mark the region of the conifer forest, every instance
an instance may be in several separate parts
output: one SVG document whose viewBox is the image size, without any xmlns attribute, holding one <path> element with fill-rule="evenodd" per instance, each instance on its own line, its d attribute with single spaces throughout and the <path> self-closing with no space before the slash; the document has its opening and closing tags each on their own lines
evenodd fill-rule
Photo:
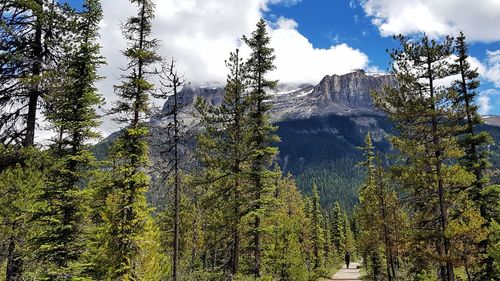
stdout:
<svg viewBox="0 0 500 281">
<path fill-rule="evenodd" d="M 269 22 L 260 18 L 251 33 L 240 35 L 240 48 L 226 54 L 226 80 L 218 103 L 198 95 L 188 115 L 184 94 L 191 81 L 177 68 L 182 58 L 161 55 L 160 51 L 167 42 L 158 39 L 154 26 L 158 8 L 154 0 L 129 0 L 135 11 L 120 27 L 127 48 L 121 50 L 120 77 L 114 77 L 114 100 L 107 103 L 97 84 L 104 78 L 98 70 L 108 63 L 101 51 L 99 28 L 104 15 L 101 0 L 84 0 L 81 10 L 56 0 L 0 0 L 0 280 L 12 281 L 31 280 L 186 280 L 271 280 L 294 281 L 337 280 L 412 281 L 500 281 L 500 167 L 494 142 L 498 133 L 484 128 L 478 101 L 480 83 L 478 70 L 470 64 L 469 42 L 463 32 L 439 38 L 421 33 L 418 37 L 394 36 L 397 47 L 387 51 L 391 61 L 390 82 L 369 91 L 374 106 L 388 125 L 381 137 L 368 130 L 362 132 L 362 143 L 340 162 L 329 162 L 328 154 L 313 153 L 314 145 L 292 149 L 310 151 L 311 157 L 324 157 L 322 164 L 308 166 L 301 175 L 293 172 L 299 168 L 298 158 L 282 159 L 279 149 L 287 139 L 282 129 L 293 130 L 291 123 L 276 122 L 271 116 L 275 105 L 269 101 L 280 82 L 269 75 L 277 68 L 275 50 L 270 46 Z M 359 265 L 359 279 L 336 279 L 333 275 L 343 267 L 347 255 Z M 110 117 L 117 128 L 111 137 L 100 136 L 99 125 Z M 154 100 L 167 104 L 161 111 L 152 104 Z M 44 141 L 39 138 L 41 130 L 51 132 Z M 349 125 L 339 117 L 332 122 Z"/>
</svg>

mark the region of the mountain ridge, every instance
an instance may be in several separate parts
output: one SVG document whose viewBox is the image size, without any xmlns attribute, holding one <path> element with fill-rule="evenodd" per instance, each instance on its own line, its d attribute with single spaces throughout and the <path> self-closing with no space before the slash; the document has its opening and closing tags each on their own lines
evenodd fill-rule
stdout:
<svg viewBox="0 0 500 281">
<path fill-rule="evenodd" d="M 381 113 L 373 107 L 370 95 L 371 90 L 381 90 L 384 85 L 393 85 L 397 82 L 390 74 L 368 75 L 364 70 L 358 70 L 342 75 L 326 75 L 319 83 L 315 85 L 307 83 L 293 84 L 280 84 L 277 89 L 270 93 L 272 107 L 271 112 L 271 119 L 275 122 L 291 119 L 302 119 L 314 116 L 319 116 L 332 114 L 343 115 L 353 115 L 361 113 Z M 187 85 L 179 93 L 183 105 L 185 109 L 185 117 L 195 114 L 194 104 L 199 96 L 204 98 L 207 104 L 216 106 L 221 104 L 224 91 L 223 86 L 207 86 Z M 167 99 L 163 107 L 163 112 L 168 112 L 172 105 Z"/>
</svg>

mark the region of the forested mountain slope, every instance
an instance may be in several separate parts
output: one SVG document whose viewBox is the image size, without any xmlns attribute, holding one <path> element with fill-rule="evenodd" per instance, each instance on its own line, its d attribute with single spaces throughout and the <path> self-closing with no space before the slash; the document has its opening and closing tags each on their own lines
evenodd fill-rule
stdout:
<svg viewBox="0 0 500 281">
<path fill-rule="evenodd" d="M 363 177 L 363 170 L 356 165 L 362 160 L 362 152 L 359 148 L 363 146 L 363 141 L 368 131 L 374 139 L 375 151 L 388 152 L 391 148 L 386 134 L 394 132 L 392 123 L 387 117 L 374 114 L 365 114 L 356 116 L 345 116 L 333 115 L 313 117 L 308 119 L 300 119 L 278 122 L 278 134 L 281 138 L 281 142 L 277 144 L 280 150 L 280 164 L 285 173 L 289 172 L 295 176 L 299 188 L 305 192 L 309 193 L 313 182 L 317 183 L 323 206 L 328 209 L 332 207 L 335 201 L 341 202 L 347 209 L 351 209 L 358 201 L 357 189 Z M 491 134 L 495 143 L 488 148 L 492 151 L 492 159 L 493 168 L 500 168 L 500 127 L 484 124 L 479 128 Z"/>
</svg>

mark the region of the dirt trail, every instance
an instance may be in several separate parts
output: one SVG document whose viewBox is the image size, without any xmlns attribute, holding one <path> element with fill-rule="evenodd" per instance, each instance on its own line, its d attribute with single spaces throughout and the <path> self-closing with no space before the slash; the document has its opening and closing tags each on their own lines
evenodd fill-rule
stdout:
<svg viewBox="0 0 500 281">
<path fill-rule="evenodd" d="M 350 263 L 349 269 L 347 269 L 345 265 L 342 269 L 337 272 L 330 280 L 334 280 L 353 281 L 360 281 L 360 269 L 356 268 L 359 267 L 359 263 Z"/>
</svg>

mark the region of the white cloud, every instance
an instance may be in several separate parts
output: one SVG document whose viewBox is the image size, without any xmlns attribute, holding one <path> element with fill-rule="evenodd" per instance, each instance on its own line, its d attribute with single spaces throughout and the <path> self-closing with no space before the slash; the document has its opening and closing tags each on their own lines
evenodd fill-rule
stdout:
<svg viewBox="0 0 500 281">
<path fill-rule="evenodd" d="M 489 113 L 491 109 L 490 98 L 489 96 L 485 94 L 486 95 L 481 95 L 478 97 L 479 113 L 483 115 L 485 114 L 489 114 Z"/>
<path fill-rule="evenodd" d="M 486 50 L 486 57 L 483 62 L 478 59 L 474 57 L 469 57 L 469 62 L 472 68 L 477 70 L 480 75 L 480 78 L 485 81 L 493 83 L 496 88 L 500 88 L 500 50 L 492 51 Z"/>
<path fill-rule="evenodd" d="M 327 49 L 322 49 L 314 48 L 310 42 L 295 29 L 291 28 L 280 28 L 272 31 L 272 37 L 271 46 L 276 50 L 276 61 L 277 71 L 273 73 L 272 77 L 281 81 L 289 83 L 304 82 L 316 83 L 327 74 L 344 74 L 358 68 L 365 69 L 368 65 L 368 57 L 360 51 L 352 48 L 345 44 L 334 45 Z"/>
<path fill-rule="evenodd" d="M 495 50 L 497 51 L 487 51 L 486 68 L 483 70 L 485 78 L 486 78 L 493 83 L 494 83 L 495 87 L 496 87 L 500 88 L 500 50 Z"/>
<path fill-rule="evenodd" d="M 276 28 L 277 29 L 295 29 L 298 27 L 298 23 L 292 19 L 289 19 L 284 17 L 280 17 L 275 24 L 273 24 Z"/>
<path fill-rule="evenodd" d="M 187 79 L 195 83 L 224 83 L 227 71 L 224 62 L 232 50 L 241 46 L 240 37 L 254 30 L 256 23 L 267 5 L 279 3 L 291 5 L 301 1 L 293 0 L 163 0 L 157 2 L 157 16 L 154 23 L 154 35 L 162 41 L 161 55 L 178 58 L 180 72 L 185 74 Z M 283 81 L 308 82 L 319 81 L 323 75 L 344 73 L 345 69 L 364 68 L 368 62 L 367 57 L 362 53 L 343 44 L 324 49 L 315 48 L 306 38 L 297 31 L 298 24 L 292 19 L 281 17 L 272 26 L 270 32 L 277 57 L 276 77 Z M 119 27 L 120 23 L 136 12 L 128 0 L 115 0 L 113 1 L 104 1 L 103 6 L 105 19 L 101 26 L 103 54 L 108 60 L 108 65 L 103 67 L 102 71 L 107 77 L 102 86 L 107 96 L 121 73 L 118 68 L 126 64 L 120 52 L 125 46 Z M 291 72 L 295 70 L 300 73 L 309 70 L 317 74 L 297 75 Z M 285 60 L 297 60 L 297 54 L 304 55 L 307 59 L 298 58 L 299 63 Z M 286 69 L 292 65 L 297 69 Z M 319 78 L 318 70 L 322 72 Z"/>
<path fill-rule="evenodd" d="M 425 32 L 432 36 L 439 36 L 451 34 L 457 34 L 461 29 L 470 40 L 480 41 L 496 41 L 500 40 L 500 32 L 498 32 L 498 26 L 500 26 L 500 1 L 496 0 L 482 0 L 478 1 L 460 0 L 360 0 L 366 14 L 372 18 L 372 23 L 376 25 L 383 36 L 389 36 L 397 34 L 407 34 Z"/>
<path fill-rule="evenodd" d="M 491 103 L 491 97 L 500 95 L 500 91 L 497 89 L 487 89 L 489 90 L 482 91 L 479 96 L 477 101 L 479 106 L 479 113 L 484 115 L 490 113 L 493 106 Z"/>
</svg>

